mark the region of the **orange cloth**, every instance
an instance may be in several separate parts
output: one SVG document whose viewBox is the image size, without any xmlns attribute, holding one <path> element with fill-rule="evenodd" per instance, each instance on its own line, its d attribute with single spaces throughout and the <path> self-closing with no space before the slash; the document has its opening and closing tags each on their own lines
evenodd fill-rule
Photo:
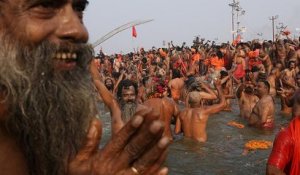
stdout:
<svg viewBox="0 0 300 175">
<path fill-rule="evenodd" d="M 259 140 L 252 140 L 248 141 L 245 145 L 245 148 L 250 150 L 263 149 L 267 149 L 271 147 L 273 143 L 271 141 Z"/>
<path fill-rule="evenodd" d="M 164 58 L 166 58 L 167 57 L 167 53 L 162 50 L 164 49 L 159 49 L 160 56 Z"/>
<path fill-rule="evenodd" d="M 248 52 L 248 57 L 251 58 L 255 58 L 259 56 L 259 49 L 254 50 L 256 51 L 252 51 Z"/>
<path fill-rule="evenodd" d="M 214 57 L 213 57 L 210 59 L 211 65 L 215 67 L 216 70 L 221 70 L 222 68 L 223 66 L 224 68 L 224 59 L 222 58 L 218 59 L 220 58 L 216 56 Z"/>
<path fill-rule="evenodd" d="M 196 63 L 195 62 L 200 60 L 201 56 L 199 53 L 195 53 L 197 54 L 193 54 L 192 57 L 192 64 Z"/>
<path fill-rule="evenodd" d="M 233 121 L 231 121 L 227 123 L 227 125 L 239 128 L 241 129 L 245 127 L 243 124 Z"/>
</svg>

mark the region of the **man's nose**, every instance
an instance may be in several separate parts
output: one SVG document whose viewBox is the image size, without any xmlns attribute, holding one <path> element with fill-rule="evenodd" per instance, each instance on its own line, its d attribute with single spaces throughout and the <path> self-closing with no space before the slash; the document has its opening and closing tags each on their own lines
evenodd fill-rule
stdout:
<svg viewBox="0 0 300 175">
<path fill-rule="evenodd" d="M 81 18 L 78 16 L 78 12 L 74 11 L 74 10 L 71 4 L 67 4 L 62 10 L 60 15 L 61 15 L 59 24 L 57 28 L 56 34 L 59 40 L 60 39 L 61 40 L 74 42 L 79 43 L 86 43 L 88 40 L 88 34 L 87 30 L 84 25 Z"/>
</svg>

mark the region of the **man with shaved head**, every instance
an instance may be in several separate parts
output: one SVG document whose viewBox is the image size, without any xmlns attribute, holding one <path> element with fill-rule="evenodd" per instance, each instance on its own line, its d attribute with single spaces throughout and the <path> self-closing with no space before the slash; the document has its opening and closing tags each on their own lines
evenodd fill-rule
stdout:
<svg viewBox="0 0 300 175">
<path fill-rule="evenodd" d="M 222 92 L 221 82 L 216 80 L 215 85 L 219 95 L 219 103 L 211 106 L 202 106 L 201 101 L 202 101 L 201 96 L 198 91 L 193 91 L 189 93 L 189 98 L 188 100 L 190 107 L 187 108 L 180 112 L 179 116 L 177 119 L 175 131 L 177 134 L 183 131 L 185 137 L 191 138 L 197 141 L 202 142 L 206 142 L 207 139 L 206 128 L 207 123 L 209 116 L 222 110 L 226 105 L 225 98 Z"/>
</svg>

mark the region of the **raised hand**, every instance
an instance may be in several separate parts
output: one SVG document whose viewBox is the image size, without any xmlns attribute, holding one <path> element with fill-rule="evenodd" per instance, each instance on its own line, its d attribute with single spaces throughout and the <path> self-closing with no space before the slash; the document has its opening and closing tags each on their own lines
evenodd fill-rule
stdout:
<svg viewBox="0 0 300 175">
<path fill-rule="evenodd" d="M 91 122 L 90 127 L 85 144 L 81 148 L 78 153 L 70 162 L 68 168 L 68 175 L 131 175 L 143 174 L 150 175 L 164 175 L 168 173 L 168 168 L 162 168 L 162 164 L 166 157 L 166 150 L 170 142 L 167 137 L 161 137 L 164 129 L 163 123 L 157 120 L 153 121 L 151 118 L 151 110 L 147 109 L 143 109 L 135 114 L 132 120 L 127 123 L 108 143 L 103 149 L 98 149 L 99 144 L 102 132 L 101 131 L 101 125 L 99 121 L 95 120 Z"/>
</svg>

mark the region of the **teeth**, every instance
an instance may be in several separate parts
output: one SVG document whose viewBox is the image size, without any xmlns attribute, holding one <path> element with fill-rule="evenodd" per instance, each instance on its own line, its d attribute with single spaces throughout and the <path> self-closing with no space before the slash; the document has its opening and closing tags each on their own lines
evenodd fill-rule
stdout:
<svg viewBox="0 0 300 175">
<path fill-rule="evenodd" d="M 67 53 L 63 53 L 59 52 L 61 53 L 56 53 L 56 54 L 55 58 L 58 59 L 64 60 L 69 59 L 75 59 L 73 60 L 77 59 L 77 55 L 78 54 L 69 52 Z"/>
<path fill-rule="evenodd" d="M 70 59 L 71 59 L 72 55 L 70 52 L 68 53 L 67 54 L 67 58 Z"/>
<path fill-rule="evenodd" d="M 62 53 L 62 58 L 63 60 L 67 59 L 67 54 L 66 53 Z"/>
<path fill-rule="evenodd" d="M 61 53 L 57 53 L 56 56 L 57 59 L 61 59 L 61 55 L 62 57 Z"/>
<path fill-rule="evenodd" d="M 73 59 L 77 59 L 77 54 L 75 53 L 73 53 L 72 56 Z"/>
</svg>

